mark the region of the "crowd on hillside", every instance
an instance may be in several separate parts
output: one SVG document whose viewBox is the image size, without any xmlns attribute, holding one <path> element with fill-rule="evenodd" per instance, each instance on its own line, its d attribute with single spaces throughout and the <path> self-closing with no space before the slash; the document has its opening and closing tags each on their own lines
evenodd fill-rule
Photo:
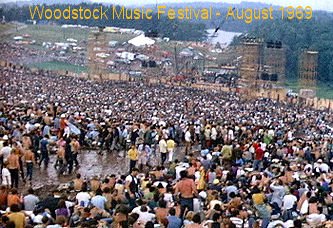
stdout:
<svg viewBox="0 0 333 228">
<path fill-rule="evenodd" d="M 159 85 L 150 86 L 136 83 L 99 82 L 61 76 L 37 74 L 17 69 L 1 68 L 0 139 L 2 184 L 0 189 L 1 227 L 166 227 L 170 228 L 223 227 L 333 227 L 333 158 L 332 113 L 302 108 L 282 101 L 278 102 L 269 99 L 243 100 L 236 94 Z M 92 177 L 85 179 L 72 168 L 80 165 L 80 153 L 89 153 L 88 147 L 94 147 L 100 154 L 127 151 L 123 162 L 130 164 L 122 174 L 108 173 L 102 178 Z M 37 196 L 32 189 L 25 191 L 23 187 L 38 179 L 34 175 L 35 169 L 49 166 L 49 156 L 56 156 L 56 163 L 52 165 L 59 171 L 59 175 L 70 174 L 75 176 L 66 191 L 54 190 L 46 197 Z M 157 158 L 158 165 L 151 162 Z"/>
</svg>

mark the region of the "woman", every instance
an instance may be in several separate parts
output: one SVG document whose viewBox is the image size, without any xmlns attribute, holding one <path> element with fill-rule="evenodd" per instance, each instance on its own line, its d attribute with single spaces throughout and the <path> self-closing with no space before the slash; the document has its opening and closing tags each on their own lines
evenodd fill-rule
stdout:
<svg viewBox="0 0 333 228">
<path fill-rule="evenodd" d="M 68 219 L 70 216 L 70 212 L 68 208 L 66 206 L 65 200 L 60 200 L 58 203 L 57 209 L 55 210 L 56 216 L 57 219 L 59 216 L 63 216 L 64 217 L 68 220 Z"/>
</svg>

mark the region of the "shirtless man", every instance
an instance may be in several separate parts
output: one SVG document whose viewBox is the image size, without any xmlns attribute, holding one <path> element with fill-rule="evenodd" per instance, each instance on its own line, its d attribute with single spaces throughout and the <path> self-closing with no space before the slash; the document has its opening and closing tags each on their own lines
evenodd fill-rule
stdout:
<svg viewBox="0 0 333 228">
<path fill-rule="evenodd" d="M 19 156 L 15 154 L 15 152 L 13 149 L 10 155 L 7 160 L 8 161 L 8 165 L 7 167 L 11 175 L 11 187 L 14 188 L 12 187 L 18 188 L 19 174 L 20 167 L 19 160 Z"/>
<path fill-rule="evenodd" d="M 26 151 L 24 155 L 24 160 L 26 164 L 27 171 L 26 176 L 26 178 L 27 180 L 29 176 L 29 180 L 31 183 L 32 179 L 33 170 L 33 166 L 35 163 L 35 157 L 33 152 L 32 151 L 32 147 L 31 147 L 27 150 Z"/>
</svg>

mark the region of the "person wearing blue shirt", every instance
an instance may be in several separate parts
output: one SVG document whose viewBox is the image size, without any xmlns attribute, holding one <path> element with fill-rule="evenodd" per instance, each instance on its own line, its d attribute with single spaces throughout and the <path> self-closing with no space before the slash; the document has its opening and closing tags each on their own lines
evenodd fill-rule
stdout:
<svg viewBox="0 0 333 228">
<path fill-rule="evenodd" d="M 169 216 L 167 217 L 168 223 L 168 224 L 167 228 L 180 228 L 182 225 L 182 221 L 177 215 L 176 217 L 176 212 L 175 208 L 170 208 L 169 211 Z"/>
<path fill-rule="evenodd" d="M 107 200 L 103 195 L 102 197 L 102 193 L 103 193 L 101 189 L 97 189 L 96 191 L 96 195 L 91 199 L 92 206 L 93 205 L 98 208 L 103 210 L 105 209 L 105 205 L 107 201 Z"/>
<path fill-rule="evenodd" d="M 39 164 L 40 167 L 42 163 L 44 160 L 45 169 L 48 165 L 49 159 L 48 149 L 49 141 L 49 135 L 45 135 L 43 139 L 40 142 L 41 158 Z"/>
</svg>

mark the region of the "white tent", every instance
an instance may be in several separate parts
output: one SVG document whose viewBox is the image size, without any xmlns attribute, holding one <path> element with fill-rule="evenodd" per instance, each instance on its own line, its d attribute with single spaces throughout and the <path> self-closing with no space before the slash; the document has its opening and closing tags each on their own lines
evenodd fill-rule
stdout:
<svg viewBox="0 0 333 228">
<path fill-rule="evenodd" d="M 156 42 L 152 39 L 144 36 L 146 35 L 142 34 L 128 41 L 128 43 L 133 45 L 136 46 L 140 46 L 151 45 L 155 43 Z"/>
</svg>

